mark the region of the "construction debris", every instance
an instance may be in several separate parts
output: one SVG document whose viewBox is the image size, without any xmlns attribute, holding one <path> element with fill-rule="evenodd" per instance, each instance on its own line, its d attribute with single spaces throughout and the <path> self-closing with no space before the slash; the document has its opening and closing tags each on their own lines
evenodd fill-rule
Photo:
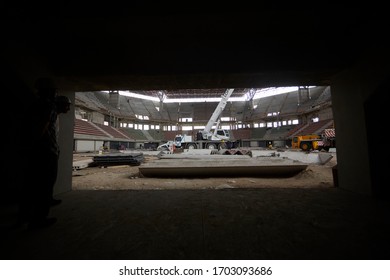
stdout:
<svg viewBox="0 0 390 280">
<path fill-rule="evenodd" d="M 93 164 L 93 159 L 83 159 L 85 160 L 81 160 L 75 161 L 73 163 L 73 171 L 75 171 L 85 168 L 89 167 L 92 162 Z"/>
<path fill-rule="evenodd" d="M 316 152 L 289 151 L 280 151 L 277 153 L 266 150 L 252 150 L 252 157 L 256 158 L 259 157 L 271 157 L 275 156 L 285 158 L 287 158 L 304 163 L 312 164 L 316 164 L 323 165 L 330 161 L 333 157 L 332 153 L 324 152 L 324 153 L 316 151 Z"/>
</svg>

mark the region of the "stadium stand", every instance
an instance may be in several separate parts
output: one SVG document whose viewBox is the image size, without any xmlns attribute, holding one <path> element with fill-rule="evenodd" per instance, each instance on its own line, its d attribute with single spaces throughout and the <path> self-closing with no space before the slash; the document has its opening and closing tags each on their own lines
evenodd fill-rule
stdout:
<svg viewBox="0 0 390 280">
<path fill-rule="evenodd" d="M 319 134 L 326 128 L 328 128 L 333 124 L 333 120 L 322 120 L 320 121 L 311 123 L 306 127 L 300 131 L 299 132 L 300 135 Z"/>
<path fill-rule="evenodd" d="M 96 125 L 91 122 L 86 121 L 82 120 L 76 118 L 75 121 L 74 130 L 74 134 L 80 134 L 96 136 L 108 137 L 109 135 L 97 127 Z"/>
<path fill-rule="evenodd" d="M 76 118 L 74 132 L 76 142 L 78 137 L 85 138 L 83 135 L 100 138 L 104 137 L 106 141 L 132 141 L 141 144 L 145 142 L 165 142 L 174 139 L 177 134 L 184 134 L 192 135 L 194 140 L 197 130 L 181 131 L 181 125 L 205 125 L 214 111 L 217 102 L 191 103 L 162 103 L 150 100 L 120 95 L 116 93 L 100 92 L 85 92 L 76 94 L 76 106 L 79 106 L 78 112 L 88 112 L 88 122 Z M 316 133 L 320 135 L 325 128 L 333 127 L 333 120 L 328 118 L 331 114 L 331 109 L 321 115 L 320 111 L 331 106 L 331 94 L 330 87 L 315 87 L 310 89 L 306 88 L 279 95 L 265 97 L 253 101 L 254 108 L 251 102 L 245 101 L 229 102 L 220 116 L 230 120 L 232 140 L 243 140 L 247 143 L 255 141 L 289 141 L 293 136 Z M 143 130 L 125 127 L 118 128 L 101 124 L 109 116 L 115 118 L 115 127 L 122 122 L 137 125 L 152 124 L 161 126 L 162 129 L 147 129 Z M 293 125 L 281 125 L 281 123 L 290 123 L 291 120 L 298 120 L 299 124 Z M 179 123 L 180 118 L 191 118 L 192 122 Z M 262 123 L 265 127 L 253 128 L 253 123 Z M 312 120 L 320 115 L 327 118 L 315 122 Z M 247 128 L 232 129 L 241 125 Z M 98 112 L 98 115 L 93 114 L 93 110 Z"/>
</svg>

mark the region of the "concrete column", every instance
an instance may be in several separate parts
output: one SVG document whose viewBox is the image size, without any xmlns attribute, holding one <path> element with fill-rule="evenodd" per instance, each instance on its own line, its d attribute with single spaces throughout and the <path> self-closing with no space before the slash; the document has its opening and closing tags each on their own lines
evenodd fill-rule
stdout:
<svg viewBox="0 0 390 280">
<path fill-rule="evenodd" d="M 364 99 L 358 73 L 350 71 L 340 75 L 332 81 L 331 90 L 332 88 L 332 102 L 337 141 L 337 155 L 338 183 L 340 188 L 346 189 L 354 192 L 371 195 L 371 188 L 369 167 L 367 143 L 363 104 Z"/>
<path fill-rule="evenodd" d="M 60 148 L 59 166 L 58 173 L 57 181 L 54 188 L 54 194 L 57 194 L 73 190 L 72 189 L 72 182 L 73 160 L 73 151 L 74 129 L 75 115 L 74 111 L 75 97 L 75 92 L 68 91 L 64 91 L 60 90 L 59 94 L 67 96 L 71 99 L 72 103 L 69 113 L 59 115 L 59 131 L 58 140 Z"/>
<path fill-rule="evenodd" d="M 374 137 L 368 134 L 367 127 L 367 121 L 372 123 L 382 121 L 374 118 L 368 118 L 367 113 L 364 106 L 369 97 L 375 93 L 380 85 L 389 78 L 389 55 L 385 48 L 381 54 L 379 47 L 375 52 L 370 53 L 367 57 L 363 57 L 357 65 L 333 78 L 331 83 L 333 112 L 334 116 L 337 142 L 338 181 L 341 188 L 355 192 L 369 195 L 373 195 L 372 176 L 371 171 L 378 164 L 370 160 L 368 137 Z M 379 150 L 386 147 L 377 147 Z"/>
</svg>

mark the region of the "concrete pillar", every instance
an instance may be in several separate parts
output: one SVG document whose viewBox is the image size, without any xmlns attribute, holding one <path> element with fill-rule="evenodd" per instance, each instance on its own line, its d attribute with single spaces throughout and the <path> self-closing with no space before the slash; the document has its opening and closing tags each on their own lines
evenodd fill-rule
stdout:
<svg viewBox="0 0 390 280">
<path fill-rule="evenodd" d="M 338 179 L 339 187 L 344 189 L 363 194 L 373 195 L 373 188 L 372 184 L 373 180 L 370 170 L 374 168 L 374 164 L 379 165 L 370 159 L 368 140 L 368 134 L 366 121 L 375 122 L 381 121 L 379 119 L 371 118 L 367 118 L 364 104 L 383 82 L 389 79 L 389 55 L 385 48 L 381 54 L 380 49 L 376 49 L 376 51 L 367 56 L 362 58 L 357 65 L 333 78 L 331 83 L 333 111 L 336 131 L 337 143 Z M 385 147 L 376 147 L 379 149 Z"/>
<path fill-rule="evenodd" d="M 59 94 L 69 97 L 72 103 L 69 113 L 59 115 L 59 129 L 58 140 L 60 148 L 59 166 L 58 173 L 57 181 L 54 188 L 54 194 L 57 194 L 73 190 L 72 189 L 72 182 L 73 160 L 73 137 L 75 117 L 74 109 L 75 99 L 75 93 L 71 91 L 64 91 L 60 90 Z"/>
<path fill-rule="evenodd" d="M 371 195 L 371 188 L 367 146 L 366 129 L 364 122 L 364 110 L 363 105 L 364 99 L 361 87 L 358 73 L 354 72 L 347 72 L 340 75 L 332 81 L 332 102 L 337 141 L 338 183 L 340 188 L 346 189 L 354 192 Z"/>
</svg>

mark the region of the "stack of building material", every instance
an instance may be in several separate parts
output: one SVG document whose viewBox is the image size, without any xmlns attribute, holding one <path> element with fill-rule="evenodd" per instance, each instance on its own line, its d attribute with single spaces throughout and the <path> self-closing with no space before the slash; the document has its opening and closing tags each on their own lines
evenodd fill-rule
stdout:
<svg viewBox="0 0 390 280">
<path fill-rule="evenodd" d="M 112 154 L 108 154 L 98 155 L 93 157 L 93 162 L 90 166 L 106 166 L 123 165 L 139 166 L 144 160 L 144 156 L 143 153 L 110 153 Z"/>
<path fill-rule="evenodd" d="M 226 149 L 228 150 L 224 150 L 220 151 L 224 154 L 229 155 L 245 155 L 252 156 L 251 154 L 251 150 L 245 149 Z"/>
</svg>

